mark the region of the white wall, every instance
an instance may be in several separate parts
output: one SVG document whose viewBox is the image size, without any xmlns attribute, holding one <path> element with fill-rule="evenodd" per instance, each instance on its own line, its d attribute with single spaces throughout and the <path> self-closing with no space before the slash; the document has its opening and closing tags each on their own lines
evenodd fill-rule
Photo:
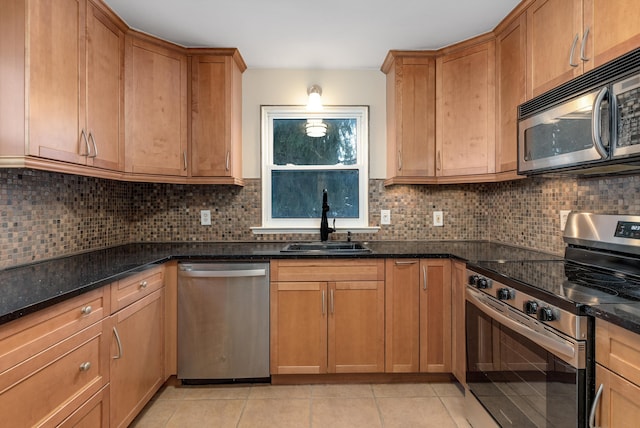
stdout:
<svg viewBox="0 0 640 428">
<path fill-rule="evenodd" d="M 386 170 L 386 90 L 385 76 L 380 70 L 305 70 L 283 69 L 247 69 L 243 75 L 243 130 L 243 178 L 259 178 L 261 173 L 260 160 L 260 128 L 261 124 L 260 109 L 261 105 L 307 105 L 307 88 L 314 84 L 322 86 L 322 100 L 324 105 L 369 105 L 370 135 L 370 178 L 385 178 Z"/>
</svg>

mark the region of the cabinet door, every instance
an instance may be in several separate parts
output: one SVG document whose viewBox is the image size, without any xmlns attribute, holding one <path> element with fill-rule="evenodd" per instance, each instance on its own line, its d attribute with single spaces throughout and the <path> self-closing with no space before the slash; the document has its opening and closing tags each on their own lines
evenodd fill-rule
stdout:
<svg viewBox="0 0 640 428">
<path fill-rule="evenodd" d="M 436 174 L 442 176 L 485 174 L 495 172 L 495 42 L 491 40 L 438 58 L 436 67 L 437 77 Z"/>
<path fill-rule="evenodd" d="M 86 0 L 64 0 L 53 2 L 46 0 L 27 1 L 28 25 L 27 49 L 28 63 L 28 101 L 27 105 L 28 155 L 81 164 L 85 164 L 88 153 L 88 142 L 84 125 L 84 99 L 85 29 L 84 20 L 86 9 Z"/>
<path fill-rule="evenodd" d="M 451 265 L 448 259 L 421 260 L 420 265 L 421 282 L 420 287 L 420 372 L 451 372 L 451 345 L 452 341 L 451 330 Z"/>
<path fill-rule="evenodd" d="M 419 331 L 419 306 L 420 302 L 419 289 L 420 264 L 418 259 L 386 259 L 386 279 L 385 314 L 386 318 L 385 347 L 386 351 L 385 372 L 419 372 L 419 367 L 420 336 Z"/>
<path fill-rule="evenodd" d="M 187 176 L 187 155 L 186 151 L 187 133 L 187 62 L 186 55 L 158 45 L 127 36 L 125 51 L 125 172 L 162 175 Z"/>
<path fill-rule="evenodd" d="M 270 336 L 271 374 L 312 374 L 327 373 L 327 284 L 323 282 L 275 282 L 271 284 L 270 295 Z"/>
<path fill-rule="evenodd" d="M 588 61 L 584 62 L 584 70 L 590 70 L 640 46 L 640 8 L 637 2 L 626 0 L 584 0 L 584 31 L 589 30 L 587 42 Z"/>
<path fill-rule="evenodd" d="M 458 261 L 451 261 L 452 271 L 451 296 L 452 318 L 452 337 L 451 350 L 452 372 L 459 382 L 464 386 L 466 382 L 466 357 L 465 334 L 465 303 L 466 281 L 466 263 Z"/>
<path fill-rule="evenodd" d="M 526 45 L 526 14 L 523 13 L 517 18 L 496 37 L 497 111 L 496 172 L 502 172 L 513 171 L 517 169 L 517 106 L 525 101 Z"/>
<path fill-rule="evenodd" d="M 640 419 L 640 404 L 637 399 L 640 395 L 640 387 L 630 382 L 622 377 L 598 364 L 596 364 L 596 388 L 603 385 L 603 391 L 596 409 L 596 426 L 604 428 L 629 427 L 637 426 Z"/>
<path fill-rule="evenodd" d="M 328 353 L 328 373 L 371 373 L 384 371 L 384 281 L 344 281 L 329 284 Z"/>
<path fill-rule="evenodd" d="M 241 176 L 241 117 L 242 113 L 241 106 L 241 70 L 230 55 L 207 55 L 203 56 L 194 56 L 191 61 L 192 97 L 191 111 L 192 123 L 191 146 L 191 175 L 198 177 L 224 177 Z"/>
<path fill-rule="evenodd" d="M 89 2 L 87 17 L 87 70 L 86 77 L 87 91 L 86 130 L 89 141 L 90 153 L 87 164 L 106 169 L 121 170 L 124 161 L 123 132 L 123 81 L 122 77 L 124 57 L 124 33 L 95 6 Z"/>
<path fill-rule="evenodd" d="M 582 0 L 536 0 L 527 10 L 527 62 L 528 66 L 527 85 L 527 98 L 532 98 L 569 80 L 582 74 L 583 68 L 580 57 L 583 33 L 582 26 Z"/>
<path fill-rule="evenodd" d="M 123 427 L 128 425 L 142 409 L 164 382 L 163 370 L 164 350 L 163 346 L 164 330 L 164 313 L 163 290 L 158 290 L 121 310 L 112 316 L 113 338 L 111 344 L 110 427 Z"/>
<path fill-rule="evenodd" d="M 389 178 L 396 177 L 432 177 L 436 174 L 434 169 L 435 145 L 435 61 L 433 57 L 413 57 L 404 55 L 396 57 L 388 67 L 382 67 L 387 75 L 387 112 L 388 140 L 387 155 L 388 161 L 387 174 Z"/>
</svg>

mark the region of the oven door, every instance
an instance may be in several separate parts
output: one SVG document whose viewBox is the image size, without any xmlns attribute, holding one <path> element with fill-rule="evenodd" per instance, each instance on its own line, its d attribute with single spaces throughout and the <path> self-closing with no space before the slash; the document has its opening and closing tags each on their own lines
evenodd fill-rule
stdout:
<svg viewBox="0 0 640 428">
<path fill-rule="evenodd" d="M 471 288 L 467 288 L 466 301 L 466 334 L 467 366 L 466 381 L 469 392 L 501 427 L 584 427 L 586 419 L 586 362 L 585 343 L 555 333 L 536 320 L 518 312 L 501 302 Z"/>
</svg>

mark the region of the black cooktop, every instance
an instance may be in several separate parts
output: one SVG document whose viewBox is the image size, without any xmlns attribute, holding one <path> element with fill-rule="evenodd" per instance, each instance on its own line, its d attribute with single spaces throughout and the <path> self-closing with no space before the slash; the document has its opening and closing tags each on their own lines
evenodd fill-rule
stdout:
<svg viewBox="0 0 640 428">
<path fill-rule="evenodd" d="M 631 303 L 640 302 L 640 277 L 624 273 L 614 272 L 583 265 L 571 261 L 558 260 L 554 261 L 495 261 L 477 262 L 478 266 L 487 269 L 527 287 L 541 290 L 557 298 L 579 305 L 594 305 L 610 303 Z"/>
</svg>

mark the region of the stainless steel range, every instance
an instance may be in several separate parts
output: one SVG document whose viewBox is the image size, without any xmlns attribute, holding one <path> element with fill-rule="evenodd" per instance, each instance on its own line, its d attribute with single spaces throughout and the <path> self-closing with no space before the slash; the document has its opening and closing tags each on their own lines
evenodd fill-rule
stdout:
<svg viewBox="0 0 640 428">
<path fill-rule="evenodd" d="M 474 426 L 562 427 L 586 427 L 589 419 L 589 405 L 594 397 L 593 319 L 584 313 L 587 306 L 609 303 L 640 302 L 640 216 L 619 216 L 572 213 L 569 217 L 564 237 L 567 246 L 564 260 L 485 261 L 468 265 L 469 282 L 466 297 L 467 370 L 466 378 L 469 418 Z"/>
</svg>

